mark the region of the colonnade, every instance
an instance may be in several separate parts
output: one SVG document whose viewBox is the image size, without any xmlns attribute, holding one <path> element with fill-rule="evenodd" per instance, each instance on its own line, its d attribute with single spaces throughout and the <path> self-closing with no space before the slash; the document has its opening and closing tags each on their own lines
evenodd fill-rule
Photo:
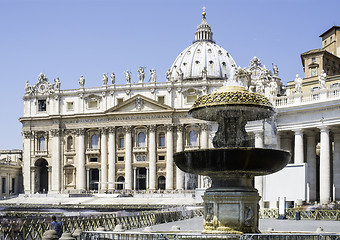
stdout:
<svg viewBox="0 0 340 240">
<path fill-rule="evenodd" d="M 340 131 L 326 126 L 325 127 L 313 128 L 303 128 L 286 131 L 280 131 L 277 136 L 278 140 L 278 148 L 290 151 L 292 154 L 291 164 L 298 164 L 307 163 L 307 178 L 306 180 L 308 187 L 306 199 L 307 202 L 312 202 L 320 200 L 320 203 L 327 203 L 333 200 L 340 200 Z M 263 132 L 260 131 L 254 132 L 255 136 L 255 147 L 263 147 Z M 255 177 L 255 186 L 261 195 L 263 195 L 263 177 Z"/>
</svg>

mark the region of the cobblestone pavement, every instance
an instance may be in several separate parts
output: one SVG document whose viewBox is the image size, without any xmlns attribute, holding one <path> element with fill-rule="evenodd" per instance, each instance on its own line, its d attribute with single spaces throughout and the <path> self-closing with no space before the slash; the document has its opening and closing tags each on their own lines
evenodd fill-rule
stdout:
<svg viewBox="0 0 340 240">
<path fill-rule="evenodd" d="M 340 233 L 340 221 L 325 221 L 303 220 L 288 220 L 266 219 L 260 219 L 259 228 L 261 232 L 266 232 L 270 228 L 274 229 L 275 232 L 282 232 L 280 231 L 289 232 L 315 232 L 318 227 L 324 228 L 324 232 Z M 175 225 L 179 226 L 181 231 L 190 231 L 199 232 L 203 230 L 203 218 L 196 218 L 188 219 L 180 221 L 161 224 L 152 226 L 152 231 L 169 231 Z M 136 229 L 132 231 L 139 232 L 144 229 Z"/>
</svg>

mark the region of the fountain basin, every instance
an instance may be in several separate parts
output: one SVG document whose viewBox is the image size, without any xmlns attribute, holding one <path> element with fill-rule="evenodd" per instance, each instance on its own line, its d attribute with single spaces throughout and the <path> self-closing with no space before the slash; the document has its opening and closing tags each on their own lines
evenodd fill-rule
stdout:
<svg viewBox="0 0 340 240">
<path fill-rule="evenodd" d="M 229 147 L 227 148 L 203 149 L 195 150 L 191 150 L 174 154 L 174 160 L 177 166 L 184 172 L 208 176 L 231 174 L 246 174 L 249 176 L 257 176 L 270 174 L 278 171 L 285 167 L 289 161 L 290 157 L 290 153 L 288 151 L 273 149 L 269 149 L 245 147 Z"/>
</svg>

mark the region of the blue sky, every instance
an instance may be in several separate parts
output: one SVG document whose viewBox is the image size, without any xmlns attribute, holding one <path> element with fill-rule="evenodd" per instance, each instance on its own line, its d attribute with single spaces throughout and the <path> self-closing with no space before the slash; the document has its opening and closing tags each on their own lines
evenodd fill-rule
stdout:
<svg viewBox="0 0 340 240">
<path fill-rule="evenodd" d="M 0 99 L 1 103 L 0 134 L 0 149 L 22 149 L 21 124 L 17 119 L 23 115 L 23 98 L 25 81 L 29 80 L 30 85 L 34 85 L 40 72 L 44 72 L 51 81 L 58 76 L 61 81 L 61 89 L 77 88 L 80 75 L 84 75 L 87 87 L 101 86 L 101 74 L 115 72 L 117 85 L 124 82 L 124 71 L 128 69 L 132 72 L 132 82 L 137 82 L 137 70 L 139 66 L 147 66 L 146 72 L 153 68 L 157 70 L 158 81 L 165 81 L 165 73 L 180 52 L 192 43 L 196 27 L 201 21 L 202 6 L 207 8 L 207 21 L 211 25 L 215 42 L 229 52 L 239 66 L 246 67 L 253 56 L 257 56 L 270 69 L 273 63 L 278 65 L 280 71 L 279 75 L 284 83 L 293 80 L 297 73 L 303 76 L 300 54 L 311 49 L 321 48 L 321 41 L 319 35 L 334 25 L 340 25 L 339 15 L 340 1 L 336 0 L 202 0 L 143 0 L 35 0 L 0 0 Z"/>
</svg>

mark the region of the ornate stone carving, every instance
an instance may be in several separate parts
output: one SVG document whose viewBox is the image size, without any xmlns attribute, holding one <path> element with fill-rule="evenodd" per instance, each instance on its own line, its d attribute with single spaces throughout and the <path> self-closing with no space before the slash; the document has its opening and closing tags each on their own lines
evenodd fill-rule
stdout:
<svg viewBox="0 0 340 240">
<path fill-rule="evenodd" d="M 41 73 L 40 73 L 38 77 L 38 82 L 33 86 L 29 86 L 28 81 L 26 82 L 25 87 L 25 94 L 26 96 L 30 95 L 47 94 L 52 94 L 55 92 L 54 88 L 55 84 L 52 85 L 49 81 L 45 74 Z M 58 86 L 59 88 L 60 86 L 60 82 L 58 78 L 59 83 Z"/>
<path fill-rule="evenodd" d="M 51 136 L 54 137 L 59 137 L 61 133 L 61 130 L 59 129 L 51 129 L 50 132 Z"/>
<path fill-rule="evenodd" d="M 115 83 L 115 75 L 113 71 L 110 77 L 111 79 L 111 85 L 114 85 Z"/>
<path fill-rule="evenodd" d="M 174 125 L 173 124 L 170 124 L 166 125 L 167 132 L 168 131 L 173 131 Z"/>
<path fill-rule="evenodd" d="M 125 73 L 126 84 L 131 84 L 131 72 L 127 70 Z"/>
<path fill-rule="evenodd" d="M 103 133 L 104 135 L 108 133 L 108 128 L 106 127 L 103 127 L 99 128 L 99 129 L 102 135 Z"/>
<path fill-rule="evenodd" d="M 34 135 L 32 131 L 24 131 L 23 134 L 24 138 L 27 139 L 32 139 Z"/>
<path fill-rule="evenodd" d="M 180 124 L 175 126 L 177 127 L 176 128 L 177 132 L 183 132 L 184 128 L 184 126 Z"/>
<path fill-rule="evenodd" d="M 131 127 L 133 126 L 124 126 L 123 128 L 125 132 L 131 132 L 133 128 Z"/>
<path fill-rule="evenodd" d="M 156 81 L 157 75 L 156 74 L 156 70 L 155 69 L 151 69 L 150 72 L 151 75 L 150 80 L 151 83 L 155 83 Z"/>
<path fill-rule="evenodd" d="M 85 97 L 84 98 L 85 101 L 101 101 L 102 100 L 102 96 L 100 96 L 93 94 L 91 94 Z"/>
<path fill-rule="evenodd" d="M 138 74 L 139 82 L 137 83 L 143 83 L 145 78 L 145 71 L 143 70 L 147 67 L 140 67 L 138 70 Z"/>
<path fill-rule="evenodd" d="M 151 88 L 150 90 L 152 94 L 155 92 L 155 88 Z"/>
<path fill-rule="evenodd" d="M 115 133 L 116 128 L 114 127 L 108 127 L 108 132 L 111 133 Z"/>
<path fill-rule="evenodd" d="M 201 131 L 208 131 L 209 129 L 209 125 L 205 123 L 201 123 L 200 125 Z"/>
<path fill-rule="evenodd" d="M 135 101 L 135 106 L 138 111 L 141 111 L 143 109 L 144 105 L 144 101 L 141 97 L 137 97 Z"/>
<path fill-rule="evenodd" d="M 157 126 L 155 125 L 149 125 L 148 128 L 150 132 L 155 132 L 157 130 Z"/>
<path fill-rule="evenodd" d="M 82 74 L 79 80 L 79 84 L 80 88 L 84 88 L 85 83 L 85 79 Z"/>
<path fill-rule="evenodd" d="M 108 76 L 104 73 L 102 78 L 103 84 L 103 86 L 107 86 L 108 80 Z"/>
<path fill-rule="evenodd" d="M 126 89 L 125 91 L 127 95 L 129 95 L 131 91 L 131 89 Z"/>
<path fill-rule="evenodd" d="M 298 76 L 300 75 L 296 74 L 296 77 L 294 81 L 295 85 L 295 92 L 300 93 L 301 93 L 302 89 L 302 79 Z"/>
<path fill-rule="evenodd" d="M 76 136 L 84 135 L 85 133 L 85 129 L 81 128 L 79 129 L 75 129 L 75 132 Z"/>
</svg>

